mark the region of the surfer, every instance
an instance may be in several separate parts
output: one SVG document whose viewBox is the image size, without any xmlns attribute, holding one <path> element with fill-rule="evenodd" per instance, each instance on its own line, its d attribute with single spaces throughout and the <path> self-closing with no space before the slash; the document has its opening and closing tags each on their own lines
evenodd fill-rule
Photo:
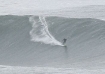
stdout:
<svg viewBox="0 0 105 74">
<path fill-rule="evenodd" d="M 61 44 L 65 45 L 65 44 L 67 40 L 67 39 L 64 38 L 63 41 L 63 43 Z"/>
</svg>

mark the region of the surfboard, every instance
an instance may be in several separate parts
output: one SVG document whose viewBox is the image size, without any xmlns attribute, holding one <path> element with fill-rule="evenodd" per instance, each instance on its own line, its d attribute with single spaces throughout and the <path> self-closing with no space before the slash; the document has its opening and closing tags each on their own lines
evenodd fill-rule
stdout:
<svg viewBox="0 0 105 74">
<path fill-rule="evenodd" d="M 66 47 L 66 45 L 62 45 L 62 47 Z"/>
</svg>

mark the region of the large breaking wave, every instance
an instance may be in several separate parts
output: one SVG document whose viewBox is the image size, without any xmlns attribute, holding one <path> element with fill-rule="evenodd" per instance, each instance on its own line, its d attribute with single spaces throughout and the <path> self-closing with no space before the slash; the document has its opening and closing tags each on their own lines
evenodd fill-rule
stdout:
<svg viewBox="0 0 105 74">
<path fill-rule="evenodd" d="M 63 46 L 62 43 L 55 39 L 50 33 L 48 29 L 48 27 L 47 23 L 45 19 L 45 17 L 41 16 L 40 15 L 37 21 L 35 18 L 35 16 L 31 16 L 29 19 L 29 20 L 32 24 L 32 30 L 30 32 L 31 37 L 31 41 L 45 43 L 45 44 L 58 45 Z"/>
<path fill-rule="evenodd" d="M 53 17 L 45 17 L 47 18 L 40 16 L 41 17 L 35 16 L 31 16 L 33 17 L 27 16 L 13 16 L 10 15 L 6 16 L 0 16 L 0 60 L 1 58 L 0 63 L 2 65 L 12 65 L 27 66 L 31 66 L 50 67 L 58 67 L 81 68 L 95 68 L 95 70 L 97 70 L 96 68 L 101 68 L 105 69 L 105 64 L 104 66 L 105 60 L 105 21 L 99 20 L 100 19 L 84 18 L 79 18 L 81 19 L 73 18 Z M 53 46 L 42 44 L 40 44 L 40 42 L 42 42 L 48 44 L 53 44 L 57 45 L 57 40 L 61 40 L 63 38 L 67 38 L 67 44 L 66 42 L 67 48 L 68 49 L 64 49 L 64 47 Z M 33 41 L 30 41 L 30 37 L 31 35 L 31 40 Z M 36 32 L 40 31 L 39 32 L 39 33 Z M 50 30 L 51 34 L 49 32 Z M 37 42 L 39 42 L 38 43 L 34 43 Z M 47 25 L 46 23 L 47 20 Z M 29 34 L 30 31 L 30 36 Z M 2 68 L 5 69 L 7 68 Z M 76 74 L 78 73 L 73 73 Z M 94 73 L 89 73 L 92 74 Z M 29 21 L 30 19 L 30 23 Z M 41 34 L 41 38 L 40 36 Z"/>
</svg>

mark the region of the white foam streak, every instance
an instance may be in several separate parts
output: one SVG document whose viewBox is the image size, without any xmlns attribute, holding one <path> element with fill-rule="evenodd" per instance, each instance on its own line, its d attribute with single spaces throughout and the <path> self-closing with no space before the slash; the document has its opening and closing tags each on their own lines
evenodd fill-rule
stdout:
<svg viewBox="0 0 105 74">
<path fill-rule="evenodd" d="M 29 20 L 32 24 L 32 30 L 30 32 L 31 37 L 31 41 L 37 42 L 41 42 L 46 44 L 57 45 L 63 46 L 61 42 L 57 41 L 50 33 L 48 29 L 48 27 L 47 23 L 45 19 L 45 17 L 41 16 L 39 16 L 39 19 L 37 19 L 33 16 L 32 15 L 29 19 Z"/>
</svg>

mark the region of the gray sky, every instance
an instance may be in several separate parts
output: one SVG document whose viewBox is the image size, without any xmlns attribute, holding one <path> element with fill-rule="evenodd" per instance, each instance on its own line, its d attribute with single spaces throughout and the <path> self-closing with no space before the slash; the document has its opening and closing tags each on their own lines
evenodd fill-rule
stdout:
<svg viewBox="0 0 105 74">
<path fill-rule="evenodd" d="M 61 9 L 67 7 L 75 7 L 89 5 L 105 5 L 105 0 L 0 0 L 0 13 L 15 12 L 19 11 L 23 10 L 21 11 L 30 10 L 48 10 L 57 9 Z"/>
<path fill-rule="evenodd" d="M 40 10 L 43 9 L 57 9 L 67 7 L 74 7 L 78 6 L 91 5 L 105 5 L 105 0 L 0 0 L 0 8 L 4 8 L 17 9 L 34 9 L 32 8 Z"/>
</svg>

